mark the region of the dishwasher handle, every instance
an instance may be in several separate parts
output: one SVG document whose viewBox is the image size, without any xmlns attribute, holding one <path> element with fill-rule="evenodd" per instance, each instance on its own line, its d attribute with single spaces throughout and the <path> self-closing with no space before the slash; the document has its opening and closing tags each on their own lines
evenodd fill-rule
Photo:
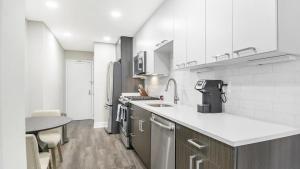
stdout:
<svg viewBox="0 0 300 169">
<path fill-rule="evenodd" d="M 149 119 L 151 120 L 150 121 L 155 124 L 162 128 L 172 131 L 174 131 L 175 127 L 174 125 L 170 125 L 170 126 L 163 124 L 157 121 L 156 121 L 154 117 L 153 117 Z"/>
</svg>

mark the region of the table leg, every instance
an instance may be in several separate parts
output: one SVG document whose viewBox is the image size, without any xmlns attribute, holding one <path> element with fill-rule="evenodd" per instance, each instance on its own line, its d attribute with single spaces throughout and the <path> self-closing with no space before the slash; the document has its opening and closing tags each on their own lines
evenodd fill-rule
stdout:
<svg viewBox="0 0 300 169">
<path fill-rule="evenodd" d="M 67 125 L 65 125 L 61 128 L 63 129 L 62 133 L 63 131 L 62 136 L 63 134 L 62 138 L 63 136 L 62 143 L 65 144 L 69 142 L 69 140 L 67 134 Z"/>
</svg>

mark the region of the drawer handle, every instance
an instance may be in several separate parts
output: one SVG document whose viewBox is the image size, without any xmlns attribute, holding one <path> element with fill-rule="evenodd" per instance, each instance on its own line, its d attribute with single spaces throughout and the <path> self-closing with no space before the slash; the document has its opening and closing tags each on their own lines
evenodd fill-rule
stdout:
<svg viewBox="0 0 300 169">
<path fill-rule="evenodd" d="M 131 133 L 130 134 L 131 137 L 135 137 L 135 134 Z"/>
<path fill-rule="evenodd" d="M 192 139 L 188 139 L 187 142 L 200 150 L 201 150 L 207 147 L 206 145 L 201 145 L 197 143 Z"/>
<path fill-rule="evenodd" d="M 189 169 L 193 169 L 193 163 L 194 159 L 198 156 L 196 155 L 191 155 L 189 158 Z"/>
<path fill-rule="evenodd" d="M 130 116 L 130 119 L 134 120 L 136 118 L 134 116 Z"/>
<path fill-rule="evenodd" d="M 203 162 L 203 160 L 199 160 L 195 162 L 197 163 L 196 164 L 197 168 L 195 169 L 200 169 L 200 167 Z"/>
<path fill-rule="evenodd" d="M 232 52 L 238 55 L 239 57 L 240 55 L 240 53 L 243 52 L 251 50 L 255 53 L 257 53 L 257 49 L 254 47 L 248 47 L 246 48 L 234 51 Z"/>
</svg>

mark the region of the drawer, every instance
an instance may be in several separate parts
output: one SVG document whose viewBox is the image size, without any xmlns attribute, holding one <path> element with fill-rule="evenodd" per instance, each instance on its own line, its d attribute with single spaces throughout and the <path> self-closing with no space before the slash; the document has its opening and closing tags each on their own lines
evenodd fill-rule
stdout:
<svg viewBox="0 0 300 169">
<path fill-rule="evenodd" d="M 179 169 L 187 168 L 189 159 L 191 157 L 195 156 L 193 162 L 194 160 L 193 166 L 197 164 L 194 163 L 199 160 L 203 160 L 203 163 L 201 163 L 202 168 L 207 169 L 234 169 L 234 148 L 227 145 L 214 139 L 192 130 L 187 128 L 180 125 L 176 125 L 176 151 L 179 150 L 177 160 L 181 160 L 180 158 L 187 160 L 187 162 L 177 162 L 181 166 L 177 168 Z M 181 155 L 180 153 L 184 154 L 186 155 Z"/>
<path fill-rule="evenodd" d="M 187 128 L 180 125 L 176 125 L 176 141 L 180 144 L 184 145 L 187 148 L 192 150 L 197 154 L 201 155 L 204 158 L 208 158 L 209 146 L 209 137 L 206 136 L 196 132 L 192 130 Z"/>
</svg>

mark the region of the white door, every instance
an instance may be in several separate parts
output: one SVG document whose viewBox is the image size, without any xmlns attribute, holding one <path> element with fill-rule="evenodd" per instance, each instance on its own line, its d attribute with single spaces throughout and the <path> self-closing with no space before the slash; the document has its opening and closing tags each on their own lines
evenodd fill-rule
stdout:
<svg viewBox="0 0 300 169">
<path fill-rule="evenodd" d="M 187 44 L 186 40 L 187 28 L 187 2 L 182 0 L 174 0 L 174 44 L 173 42 L 174 48 L 173 59 L 174 69 L 177 69 L 184 68 L 186 63 L 187 51 Z"/>
<path fill-rule="evenodd" d="M 206 27 L 205 23 L 206 17 L 205 19 L 206 13 L 205 11 L 206 7 L 205 5 L 206 1 L 204 0 L 190 0 L 186 2 L 188 5 L 187 26 L 187 67 L 188 67 L 196 65 L 205 64 L 206 56 L 206 33 L 205 29 Z"/>
<path fill-rule="evenodd" d="M 232 53 L 232 0 L 209 0 L 207 1 L 206 2 L 206 50 L 207 54 L 206 62 L 210 63 L 211 62 L 215 62 L 217 56 L 218 60 L 222 59 L 228 59 L 228 57 L 231 57 Z"/>
<path fill-rule="evenodd" d="M 234 0 L 233 11 L 233 44 L 234 56 L 235 57 L 251 55 L 258 53 L 273 51 L 277 49 L 277 9 L 276 0 Z"/>
<path fill-rule="evenodd" d="M 82 61 L 70 60 L 72 61 L 67 61 L 66 72 L 66 110 L 67 115 L 73 119 L 74 120 L 78 120 L 91 119 L 93 118 L 92 107 L 92 82 L 93 84 L 92 77 L 92 62 L 90 61 Z"/>
</svg>

